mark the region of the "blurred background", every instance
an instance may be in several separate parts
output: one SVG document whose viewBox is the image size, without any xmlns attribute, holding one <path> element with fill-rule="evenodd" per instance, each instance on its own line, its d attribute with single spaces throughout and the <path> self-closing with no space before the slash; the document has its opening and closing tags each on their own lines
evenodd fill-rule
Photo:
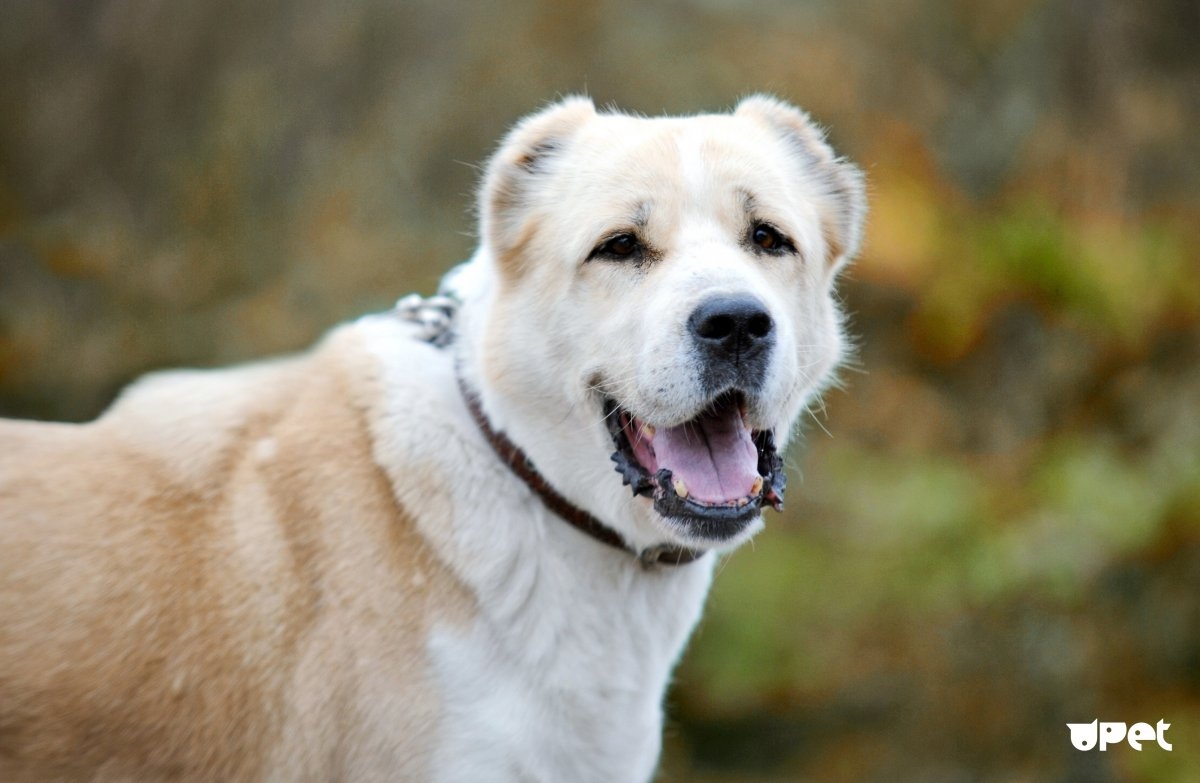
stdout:
<svg viewBox="0 0 1200 783">
<path fill-rule="evenodd" d="M 869 175 L 871 207 L 866 248 L 841 287 L 860 350 L 791 459 L 789 511 L 722 565 L 709 609 L 671 690 L 662 782 L 861 781 L 1135 783 L 1200 780 L 1200 144 L 1200 5 L 1193 0 L 776 0 L 410 2 L 7 0 L 0 5 L 0 415 L 78 420 L 94 417 L 130 379 L 154 367 L 219 365 L 305 346 L 337 321 L 387 306 L 406 291 L 432 292 L 441 273 L 473 250 L 475 168 L 516 118 L 572 91 L 650 115 L 726 109 L 750 91 L 771 91 L 810 110 Z M 1064 723 L 1167 720 L 1174 749 L 1074 751 Z"/>
</svg>

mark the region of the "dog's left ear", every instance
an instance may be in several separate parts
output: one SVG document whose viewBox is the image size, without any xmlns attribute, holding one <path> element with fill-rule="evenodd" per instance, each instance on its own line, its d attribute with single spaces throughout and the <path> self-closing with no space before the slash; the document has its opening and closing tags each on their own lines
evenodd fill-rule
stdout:
<svg viewBox="0 0 1200 783">
<path fill-rule="evenodd" d="M 531 195 L 545 191 L 539 188 L 539 181 L 549 174 L 579 128 L 597 114 L 591 98 L 574 96 L 560 101 L 522 120 L 509 132 L 488 164 L 480 198 L 483 238 L 492 248 L 498 259 L 504 259 L 520 242 L 531 205 Z"/>
<path fill-rule="evenodd" d="M 824 133 L 806 113 L 786 103 L 765 95 L 755 95 L 741 100 L 734 114 L 753 118 L 766 124 L 789 143 L 821 192 L 826 207 L 822 212 L 831 268 L 835 272 L 854 257 L 860 245 L 866 211 L 865 181 L 862 172 L 843 158 L 839 158 L 827 142 Z"/>
</svg>

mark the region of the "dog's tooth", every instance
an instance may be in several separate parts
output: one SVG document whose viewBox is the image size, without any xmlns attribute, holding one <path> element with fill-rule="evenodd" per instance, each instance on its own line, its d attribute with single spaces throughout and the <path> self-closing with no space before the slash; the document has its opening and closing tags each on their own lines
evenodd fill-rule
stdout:
<svg viewBox="0 0 1200 783">
<path fill-rule="evenodd" d="M 689 493 L 686 486 L 682 480 L 676 479 L 673 484 L 674 489 L 678 497 L 686 499 Z"/>
<path fill-rule="evenodd" d="M 763 479 L 760 475 L 759 477 L 757 477 L 752 485 L 750 494 L 753 496 L 757 496 L 761 491 L 763 487 Z"/>
<path fill-rule="evenodd" d="M 642 428 L 642 432 L 645 438 L 653 439 L 656 433 L 656 429 L 653 425 L 647 424 L 643 424 Z"/>
</svg>

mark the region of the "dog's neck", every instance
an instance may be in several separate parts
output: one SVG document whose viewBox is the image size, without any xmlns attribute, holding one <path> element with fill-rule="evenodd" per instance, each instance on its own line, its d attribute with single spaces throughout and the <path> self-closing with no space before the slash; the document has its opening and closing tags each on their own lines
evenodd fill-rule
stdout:
<svg viewBox="0 0 1200 783">
<path fill-rule="evenodd" d="M 539 471 L 522 449 L 507 436 L 493 427 L 482 406 L 478 392 L 463 378 L 461 362 L 456 362 L 456 378 L 459 390 L 476 425 L 498 457 L 546 506 L 559 519 L 601 543 L 630 554 L 645 568 L 687 565 L 706 555 L 705 551 L 665 543 L 641 548 L 634 547 L 618 532 L 562 495 Z M 445 289 L 438 295 L 427 299 L 415 294 L 402 298 L 395 307 L 398 316 L 421 327 L 420 338 L 440 348 L 448 348 L 456 342 L 456 319 L 462 303 L 455 291 Z"/>
</svg>

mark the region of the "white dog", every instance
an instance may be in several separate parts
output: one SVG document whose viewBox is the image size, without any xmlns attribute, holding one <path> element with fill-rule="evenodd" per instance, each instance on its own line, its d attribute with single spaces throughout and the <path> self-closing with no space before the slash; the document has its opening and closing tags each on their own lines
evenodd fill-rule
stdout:
<svg viewBox="0 0 1200 783">
<path fill-rule="evenodd" d="M 649 119 L 596 110 L 588 99 L 571 98 L 521 122 L 490 162 L 481 192 L 482 244 L 475 256 L 448 278 L 445 291 L 458 305 L 447 332 L 415 325 L 431 308 L 371 316 L 337 329 L 304 356 L 228 370 L 165 373 L 135 383 L 99 420 L 83 425 L 0 422 L 0 780 L 202 781 L 647 781 L 659 758 L 663 692 L 708 591 L 716 554 L 744 542 L 761 527 L 761 506 L 782 503 L 781 448 L 809 399 L 826 384 L 843 351 L 833 280 L 858 245 L 865 203 L 860 173 L 837 158 L 804 113 L 767 97 L 752 97 L 726 115 Z"/>
</svg>

